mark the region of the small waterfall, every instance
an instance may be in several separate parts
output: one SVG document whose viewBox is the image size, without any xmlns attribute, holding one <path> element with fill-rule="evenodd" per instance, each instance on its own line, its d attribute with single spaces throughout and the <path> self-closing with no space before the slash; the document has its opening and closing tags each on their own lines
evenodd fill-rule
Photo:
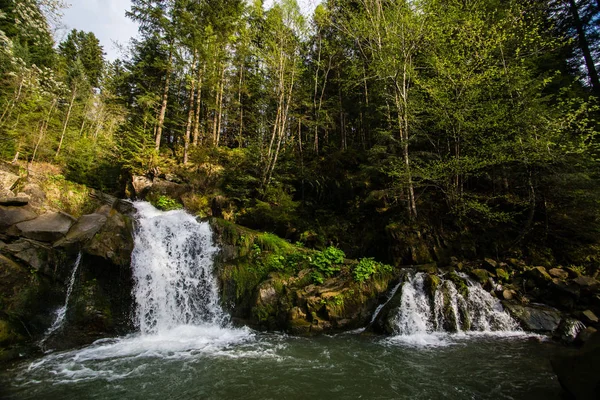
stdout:
<svg viewBox="0 0 600 400">
<path fill-rule="evenodd" d="M 82 256 L 81 251 L 78 254 L 72 270 L 67 289 L 64 305 L 55 311 L 55 319 L 52 325 L 46 332 L 43 339 L 41 340 L 40 344 L 43 344 L 52 334 L 58 330 L 63 326 L 66 314 L 68 307 L 71 294 L 74 286 L 76 274 L 79 268 Z"/>
<path fill-rule="evenodd" d="M 218 249 L 213 245 L 211 228 L 207 223 L 200 223 L 194 217 L 182 210 L 165 212 L 161 212 L 147 203 L 135 203 L 138 214 L 138 226 L 135 236 L 135 246 L 132 256 L 132 268 L 135 281 L 134 296 L 137 303 L 136 322 L 142 334 L 154 334 L 167 331 L 183 325 L 195 326 L 204 324 L 223 325 L 226 320 L 226 316 L 219 304 L 218 286 L 213 273 L 213 257 Z"/>
<path fill-rule="evenodd" d="M 410 275 L 404 283 L 402 288 L 401 303 L 398 313 L 393 319 L 396 334 L 400 336 L 409 336 L 437 334 L 447 332 L 494 332 L 519 331 L 518 325 L 503 308 L 499 300 L 494 298 L 477 283 L 471 280 L 464 274 L 455 275 L 463 283 L 458 287 L 452 280 L 441 277 L 437 283 L 425 283 L 426 273 L 415 273 Z"/>
</svg>

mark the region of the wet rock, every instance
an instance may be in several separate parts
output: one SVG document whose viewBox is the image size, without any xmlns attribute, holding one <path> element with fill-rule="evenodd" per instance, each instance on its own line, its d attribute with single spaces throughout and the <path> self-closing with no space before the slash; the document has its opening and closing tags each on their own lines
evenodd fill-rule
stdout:
<svg viewBox="0 0 600 400">
<path fill-rule="evenodd" d="M 30 199 L 29 196 L 20 193 L 16 196 L 8 197 L 0 197 L 0 206 L 24 206 L 28 204 Z"/>
<path fill-rule="evenodd" d="M 512 268 L 517 270 L 521 270 L 521 271 L 525 269 L 526 265 L 523 261 L 515 258 L 510 258 L 506 260 L 507 264 Z"/>
<path fill-rule="evenodd" d="M 600 397 L 600 365 L 600 333 L 596 332 L 585 344 L 578 354 L 572 356 L 558 357 L 550 361 L 552 367 L 557 376 L 560 383 L 563 388 L 572 398 L 579 399 L 599 399 Z"/>
<path fill-rule="evenodd" d="M 495 271 L 496 273 L 496 277 L 501 280 L 506 282 L 510 280 L 510 276 L 507 271 L 501 268 L 497 268 Z"/>
<path fill-rule="evenodd" d="M 157 196 L 167 196 L 174 199 L 181 201 L 181 196 L 190 190 L 188 186 L 172 182 L 159 178 L 154 178 L 152 182 L 152 186 L 148 188 L 148 195 Z"/>
<path fill-rule="evenodd" d="M 131 201 L 119 199 L 115 203 L 113 207 L 118 212 L 125 215 L 133 215 L 135 212 L 135 208 L 132 202 Z"/>
<path fill-rule="evenodd" d="M 561 280 L 565 280 L 568 279 L 569 275 L 568 272 L 562 269 L 557 268 L 553 268 L 548 271 L 549 275 L 555 278 L 557 278 Z"/>
<path fill-rule="evenodd" d="M 584 320 L 588 323 L 598 323 L 599 321 L 597 316 L 590 310 L 585 310 L 587 311 L 583 311 L 582 313 Z"/>
<path fill-rule="evenodd" d="M 509 312 L 520 324 L 525 330 L 534 332 L 547 333 L 552 333 L 557 329 L 561 321 L 561 315 L 559 311 L 550 307 L 539 305 L 531 305 L 525 306 L 505 301 L 504 306 Z"/>
<path fill-rule="evenodd" d="M 37 218 L 37 214 L 34 211 L 30 206 L 19 207 L 11 206 L 0 206 L 0 230 L 5 230 L 11 226 L 25 221 L 29 221 Z"/>
<path fill-rule="evenodd" d="M 20 223 L 14 226 L 16 230 L 10 233 L 15 236 L 19 236 L 43 242 L 53 242 L 62 238 L 68 233 L 70 228 L 77 221 L 73 217 L 65 213 L 59 212 L 57 213 L 51 212 L 42 215 L 32 220 Z"/>
<path fill-rule="evenodd" d="M 106 222 L 102 227 L 87 244 L 83 248 L 84 252 L 91 255 L 100 257 L 111 262 L 115 265 L 122 267 L 129 266 L 133 249 L 133 227 L 129 218 L 119 213 L 114 213 L 108 217 Z"/>
<path fill-rule="evenodd" d="M 590 340 L 595 333 L 596 335 L 597 329 L 591 327 L 587 327 L 579 332 L 579 333 L 576 340 L 578 343 L 584 344 Z"/>
<path fill-rule="evenodd" d="M 0 188 L 2 189 L 11 190 L 16 183 L 19 179 L 19 176 L 15 174 L 6 171 L 0 170 Z"/>
<path fill-rule="evenodd" d="M 53 271 L 51 267 L 54 263 L 54 254 L 51 248 L 41 243 L 25 239 L 20 239 L 15 242 L 5 246 L 3 250 L 11 254 L 16 259 L 23 263 L 27 266 L 34 270 L 43 272 L 47 275 L 52 275 Z"/>
<path fill-rule="evenodd" d="M 572 318 L 564 318 L 560 323 L 553 336 L 555 339 L 567 344 L 573 343 L 576 339 L 581 331 L 585 329 L 585 326 L 582 322 Z"/>
<path fill-rule="evenodd" d="M 107 220 L 107 216 L 100 214 L 89 214 L 81 217 L 70 229 L 65 238 L 62 239 L 55 243 L 55 247 L 61 247 L 71 245 L 76 243 L 88 241 L 100 230 Z"/>
</svg>

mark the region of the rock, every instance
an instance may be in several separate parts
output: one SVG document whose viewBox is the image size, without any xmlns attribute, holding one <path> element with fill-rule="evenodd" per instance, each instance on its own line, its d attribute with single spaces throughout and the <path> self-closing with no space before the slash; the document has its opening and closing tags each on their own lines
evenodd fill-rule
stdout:
<svg viewBox="0 0 600 400">
<path fill-rule="evenodd" d="M 567 344 L 572 344 L 576 339 L 581 331 L 585 329 L 585 326 L 582 322 L 572 318 L 564 318 L 560 323 L 553 335 L 555 339 Z"/>
<path fill-rule="evenodd" d="M 539 305 L 533 305 L 525 306 L 505 301 L 504 306 L 515 319 L 518 320 L 523 329 L 530 331 L 544 333 L 552 333 L 557 329 L 561 321 L 561 316 L 559 311 L 550 307 Z"/>
<path fill-rule="evenodd" d="M 12 173 L 6 171 L 0 170 L 0 188 L 2 189 L 11 190 L 16 183 L 19 179 L 19 176 Z"/>
<path fill-rule="evenodd" d="M 428 274 L 436 274 L 438 271 L 438 267 L 437 263 L 428 263 L 426 264 L 416 265 L 415 267 L 417 271 L 422 272 L 424 272 Z"/>
<path fill-rule="evenodd" d="M 600 365 L 600 333 L 596 332 L 586 343 L 578 354 L 571 356 L 557 357 L 550 361 L 553 369 L 556 374 L 561 385 L 566 392 L 575 399 L 599 399 L 600 397 Z"/>
<path fill-rule="evenodd" d="M 591 338 L 597 331 L 595 328 L 591 327 L 587 327 L 579 332 L 576 341 L 582 344 L 584 344 L 590 340 Z"/>
<path fill-rule="evenodd" d="M 507 264 L 514 269 L 521 270 L 521 271 L 525 269 L 526 264 L 521 260 L 514 258 L 510 258 L 506 260 Z"/>
<path fill-rule="evenodd" d="M 46 194 L 39 185 L 32 183 L 28 183 L 22 188 L 22 192 L 26 194 L 30 197 L 29 204 L 35 207 L 41 207 L 46 201 Z"/>
<path fill-rule="evenodd" d="M 53 274 L 52 273 L 51 265 L 53 264 L 53 254 L 50 247 L 45 246 L 41 243 L 32 241 L 27 239 L 20 239 L 15 242 L 5 246 L 5 250 L 17 259 L 34 270 L 43 272 L 49 275 Z"/>
<path fill-rule="evenodd" d="M 482 263 L 482 267 L 492 273 L 494 273 L 496 269 L 498 266 L 497 262 L 494 260 L 489 258 L 485 258 Z"/>
<path fill-rule="evenodd" d="M 597 316 L 590 310 L 583 311 L 583 316 L 586 322 L 591 323 L 598 323 L 599 321 Z"/>
<path fill-rule="evenodd" d="M 70 228 L 76 221 L 76 219 L 66 213 L 60 212 L 56 213 L 50 212 L 29 221 L 18 223 L 20 224 L 15 225 L 16 231 L 16 236 L 21 236 L 27 238 L 44 242 L 53 242 L 62 238 L 68 233 Z"/>
<path fill-rule="evenodd" d="M 38 217 L 37 215 L 30 206 L 17 207 L 13 206 L 0 206 L 0 230 L 4 230 L 13 225 L 26 221 L 32 220 Z"/>
<path fill-rule="evenodd" d="M 172 182 L 159 178 L 154 178 L 152 182 L 152 186 L 148 190 L 148 194 L 154 196 L 167 196 L 173 199 L 180 201 L 182 195 L 183 195 L 190 190 L 188 186 Z"/>
<path fill-rule="evenodd" d="M 83 249 L 86 253 L 103 258 L 110 261 L 114 264 L 121 267 L 126 267 L 130 265 L 131 255 L 133 248 L 133 228 L 129 218 L 119 213 L 114 213 L 108 217 L 106 222 L 91 240 L 85 245 Z"/>
<path fill-rule="evenodd" d="M 547 283 L 552 281 L 552 278 L 548 273 L 545 268 L 541 266 L 536 266 L 538 267 L 533 267 L 531 270 L 527 271 L 527 275 L 537 282 L 540 283 Z"/>
<path fill-rule="evenodd" d="M 152 185 L 152 180 L 144 176 L 133 176 L 132 179 L 132 185 L 134 189 L 135 193 L 137 197 L 142 197 Z"/>
<path fill-rule="evenodd" d="M 497 268 L 495 271 L 496 273 L 496 277 L 501 280 L 506 282 L 510 280 L 510 276 L 507 271 L 501 268 Z"/>
<path fill-rule="evenodd" d="M 557 278 L 561 280 L 565 280 L 568 279 L 569 275 L 570 274 L 566 271 L 558 268 L 553 268 L 548 271 L 548 272 L 550 276 Z"/>
<path fill-rule="evenodd" d="M 125 215 L 133 215 L 136 211 L 134 206 L 132 202 L 131 201 L 119 199 L 115 203 L 113 207 L 118 212 Z"/>
<path fill-rule="evenodd" d="M 24 193 L 20 193 L 16 196 L 12 197 L 4 197 L 0 198 L 0 206 L 24 206 L 28 204 L 30 199 L 29 196 L 22 194 Z"/>
<path fill-rule="evenodd" d="M 489 277 L 490 279 L 490 274 L 487 270 L 481 269 L 475 269 L 471 271 L 470 270 L 470 275 L 482 285 L 488 282 Z"/>
<path fill-rule="evenodd" d="M 578 276 L 577 278 L 573 279 L 573 282 L 582 288 L 582 289 L 595 290 L 600 287 L 600 282 L 595 279 L 591 277 L 585 276 Z"/>
<path fill-rule="evenodd" d="M 100 230 L 107 220 L 107 216 L 100 214 L 89 214 L 81 217 L 71 228 L 68 232 L 65 238 L 58 241 L 55 245 L 57 247 L 61 247 L 80 242 L 84 242 L 89 240 Z"/>
<path fill-rule="evenodd" d="M 574 279 L 580 276 L 581 276 L 581 274 L 578 270 L 571 267 L 564 268 L 567 272 L 569 276 L 569 278 L 573 278 Z"/>
<path fill-rule="evenodd" d="M 504 300 L 511 300 L 516 297 L 516 292 L 512 290 L 506 289 L 502 292 L 502 298 L 503 296 Z"/>
</svg>

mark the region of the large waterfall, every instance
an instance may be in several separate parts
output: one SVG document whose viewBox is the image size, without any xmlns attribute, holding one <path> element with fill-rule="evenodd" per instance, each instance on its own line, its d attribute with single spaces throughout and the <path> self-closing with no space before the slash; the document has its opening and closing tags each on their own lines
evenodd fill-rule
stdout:
<svg viewBox="0 0 600 400">
<path fill-rule="evenodd" d="M 132 256 L 132 268 L 135 281 L 134 295 L 137 305 L 136 322 L 142 334 L 160 333 L 179 326 L 204 324 L 221 325 L 225 322 L 225 314 L 219 304 L 218 286 L 213 273 L 213 257 L 218 249 L 213 245 L 210 227 L 207 223 L 200 223 L 192 216 L 184 211 L 160 212 L 149 204 L 140 202 L 135 204 L 138 211 L 138 227 L 135 238 L 135 246 Z"/>
<path fill-rule="evenodd" d="M 400 305 L 396 314 L 392 319 L 393 330 L 396 335 L 395 339 L 417 343 L 428 344 L 431 339 L 438 338 L 448 333 L 476 333 L 513 335 L 519 331 L 518 325 L 503 308 L 499 300 L 493 297 L 478 284 L 462 274 L 455 275 L 454 281 L 443 277 L 429 276 L 424 273 L 411 273 L 402 286 Z M 462 284 L 457 289 L 456 279 Z"/>
</svg>

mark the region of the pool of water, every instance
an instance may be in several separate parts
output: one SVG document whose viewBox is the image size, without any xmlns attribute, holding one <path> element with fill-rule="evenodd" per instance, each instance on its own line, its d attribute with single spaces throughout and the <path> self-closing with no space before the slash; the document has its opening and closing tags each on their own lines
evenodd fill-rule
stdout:
<svg viewBox="0 0 600 400">
<path fill-rule="evenodd" d="M 521 334 L 496 336 L 484 335 L 430 335 L 414 337 L 373 337 L 354 333 L 313 338 L 302 338 L 254 332 L 248 329 L 230 329 L 208 326 L 183 326 L 159 335 L 133 335 L 125 338 L 104 340 L 78 350 L 48 354 L 42 358 L 14 365 L 0 375 L 4 398 L 13 399 L 294 399 L 561 399 L 560 387 L 548 362 L 554 355 L 568 351 L 560 346 Z"/>
</svg>

